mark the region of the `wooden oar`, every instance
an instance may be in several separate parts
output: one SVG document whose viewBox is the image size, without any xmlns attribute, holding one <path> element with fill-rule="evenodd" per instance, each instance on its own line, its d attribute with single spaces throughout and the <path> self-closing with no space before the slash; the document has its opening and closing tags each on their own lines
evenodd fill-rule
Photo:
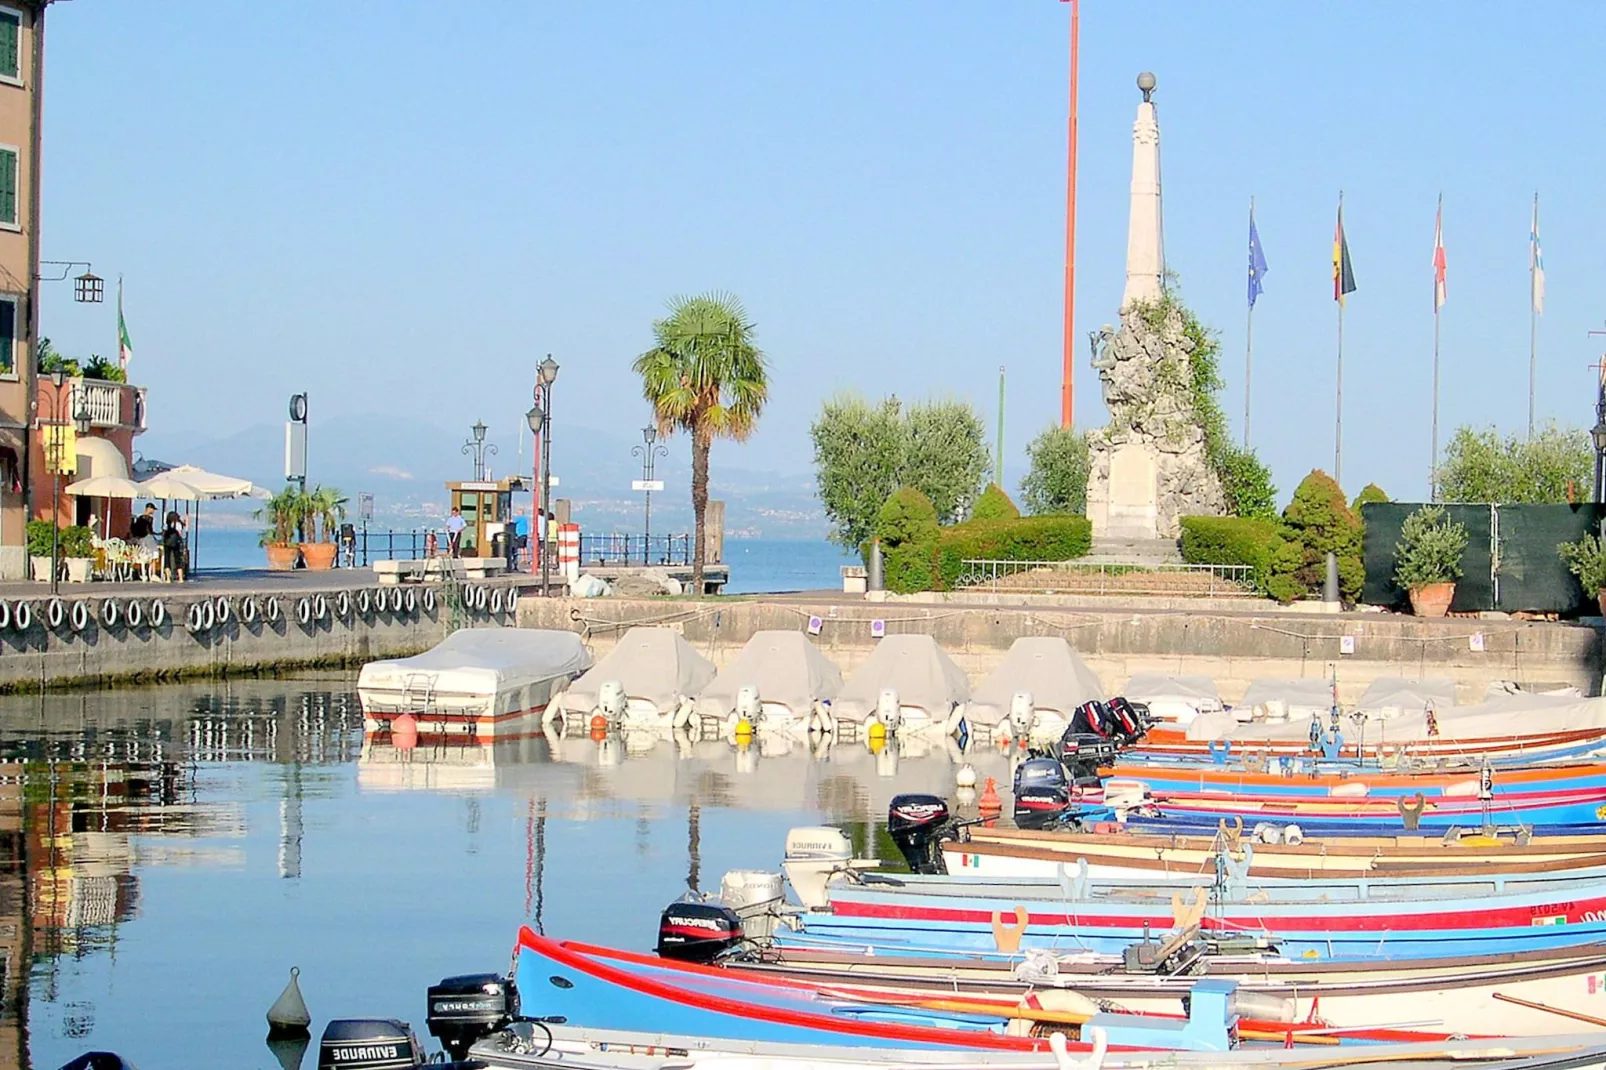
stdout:
<svg viewBox="0 0 1606 1070">
<path fill-rule="evenodd" d="M 1555 1015 L 1595 1026 L 1606 1027 L 1606 1019 L 1509 996 L 1496 992 L 1492 997 L 1496 1000 L 1521 1006 L 1530 1009 L 1550 1013 Z"/>
</svg>

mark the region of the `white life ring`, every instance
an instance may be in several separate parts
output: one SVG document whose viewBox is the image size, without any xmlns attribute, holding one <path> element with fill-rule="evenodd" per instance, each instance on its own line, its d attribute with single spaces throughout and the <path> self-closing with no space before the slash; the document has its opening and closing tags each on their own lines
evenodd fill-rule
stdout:
<svg viewBox="0 0 1606 1070">
<path fill-rule="evenodd" d="M 126 613 L 126 621 L 129 629 L 137 629 L 142 625 L 144 614 L 138 599 L 130 599 Z"/>
<path fill-rule="evenodd" d="M 363 589 L 357 594 L 357 607 L 359 615 L 365 617 L 369 615 L 371 607 L 371 594 L 369 590 Z"/>
<path fill-rule="evenodd" d="M 26 601 L 18 601 L 13 616 L 13 621 L 17 631 L 26 631 L 31 627 L 33 616 L 32 607 Z"/>
<path fill-rule="evenodd" d="M 116 626 L 120 614 L 118 602 L 113 598 L 107 598 L 102 603 L 100 617 L 102 623 L 108 627 Z"/>
<path fill-rule="evenodd" d="M 281 608 L 278 597 L 270 597 L 265 600 L 264 613 L 266 620 L 270 622 L 277 622 L 281 616 Z"/>
<path fill-rule="evenodd" d="M 90 615 L 88 606 L 85 601 L 80 600 L 73 603 L 70 614 L 70 624 L 74 632 L 82 632 L 88 623 Z"/>
<path fill-rule="evenodd" d="M 0 631 L 9 627 L 11 622 L 11 610 L 9 605 L 0 599 Z"/>
<path fill-rule="evenodd" d="M 473 593 L 474 608 L 479 611 L 485 611 L 488 601 L 488 592 L 485 586 L 478 586 Z"/>
<path fill-rule="evenodd" d="M 47 606 L 46 615 L 47 622 L 52 629 L 60 628 L 66 617 L 66 607 L 61 598 L 57 597 L 51 599 Z"/>
<path fill-rule="evenodd" d="M 241 600 L 240 609 L 240 614 L 242 621 L 248 623 L 253 623 L 256 619 L 258 615 L 258 604 L 256 599 L 249 596 Z"/>
<path fill-rule="evenodd" d="M 193 633 L 199 633 L 204 627 L 202 608 L 202 603 L 191 603 L 186 614 L 186 627 Z"/>
<path fill-rule="evenodd" d="M 492 615 L 500 615 L 502 611 L 502 591 L 498 588 L 492 590 L 489 600 L 489 610 Z"/>
<path fill-rule="evenodd" d="M 213 629 L 217 623 L 217 620 L 214 603 L 209 600 L 202 603 L 202 616 L 203 630 L 209 631 Z"/>
<path fill-rule="evenodd" d="M 229 620 L 232 614 L 232 608 L 226 596 L 219 596 L 215 601 L 214 605 L 215 609 L 215 620 L 218 625 L 226 624 Z"/>
<path fill-rule="evenodd" d="M 393 613 L 399 613 L 403 610 L 404 590 L 399 586 L 392 588 L 390 600 L 391 609 Z"/>
<path fill-rule="evenodd" d="M 149 614 L 150 627 L 159 628 L 166 621 L 167 615 L 165 605 L 161 599 L 152 599 Z"/>
<path fill-rule="evenodd" d="M 328 615 L 329 607 L 327 597 L 321 593 L 316 595 L 313 601 L 313 614 L 316 620 L 324 620 Z"/>
<path fill-rule="evenodd" d="M 351 597 L 349 591 L 342 590 L 337 596 L 335 603 L 336 611 L 336 615 L 343 619 L 349 617 L 351 612 Z"/>
<path fill-rule="evenodd" d="M 308 624 L 311 618 L 311 605 L 308 599 L 304 597 L 298 600 L 296 610 L 297 618 L 302 625 Z"/>
<path fill-rule="evenodd" d="M 411 615 L 416 612 L 418 596 L 416 589 L 408 588 L 405 594 L 405 607 L 407 614 Z"/>
<path fill-rule="evenodd" d="M 436 604 L 435 590 L 431 587 L 425 589 L 422 596 L 422 602 L 424 610 L 429 613 L 433 614 Z"/>
</svg>

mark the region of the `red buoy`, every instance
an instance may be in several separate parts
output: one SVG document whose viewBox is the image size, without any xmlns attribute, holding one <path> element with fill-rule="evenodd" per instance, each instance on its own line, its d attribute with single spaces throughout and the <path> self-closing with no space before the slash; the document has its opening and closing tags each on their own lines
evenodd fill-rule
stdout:
<svg viewBox="0 0 1606 1070">
<path fill-rule="evenodd" d="M 411 713 L 405 713 L 392 721 L 391 728 L 391 734 L 393 745 L 399 750 L 410 750 L 416 747 L 418 740 L 418 729 L 417 720 Z"/>
<path fill-rule="evenodd" d="M 978 800 L 978 811 L 985 816 L 990 815 L 995 816 L 1001 813 L 1002 806 L 995 779 L 989 776 L 986 780 L 984 788 Z"/>
</svg>

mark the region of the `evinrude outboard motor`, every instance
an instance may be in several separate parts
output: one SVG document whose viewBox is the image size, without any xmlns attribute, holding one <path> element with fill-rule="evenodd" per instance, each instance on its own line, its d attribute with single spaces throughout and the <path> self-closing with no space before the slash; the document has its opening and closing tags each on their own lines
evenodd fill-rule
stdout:
<svg viewBox="0 0 1606 1070">
<path fill-rule="evenodd" d="M 952 839 L 956 833 L 946 801 L 936 795 L 910 793 L 893 796 L 889 808 L 888 833 L 901 852 L 911 871 L 918 874 L 945 874 L 946 868 L 940 845 L 943 841 Z"/>
<path fill-rule="evenodd" d="M 449 977 L 428 988 L 426 1024 L 429 1034 L 437 1038 L 453 1061 L 464 1061 L 471 1045 L 503 1028 L 519 1015 L 519 994 L 511 977 L 487 973 Z"/>
<path fill-rule="evenodd" d="M 661 914 L 656 951 L 660 957 L 682 961 L 707 964 L 741 944 L 744 939 L 742 922 L 738 914 L 729 907 L 712 903 L 692 901 L 680 901 L 670 905 Z"/>
<path fill-rule="evenodd" d="M 361 1018 L 332 1020 L 325 1029 L 320 1042 L 317 1066 L 319 1070 L 410 1070 L 425 1064 L 423 1051 L 409 1024 L 396 1019 Z"/>
<path fill-rule="evenodd" d="M 1016 827 L 1023 829 L 1042 829 L 1062 822 L 1071 809 L 1071 787 L 1064 768 L 1058 760 L 1051 758 L 1028 758 L 1016 767 L 1013 784 L 1014 803 L 1013 816 Z"/>
</svg>

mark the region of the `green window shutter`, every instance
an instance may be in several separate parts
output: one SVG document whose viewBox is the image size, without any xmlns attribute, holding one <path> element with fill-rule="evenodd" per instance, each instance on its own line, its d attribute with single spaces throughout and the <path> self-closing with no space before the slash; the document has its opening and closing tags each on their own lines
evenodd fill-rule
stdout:
<svg viewBox="0 0 1606 1070">
<path fill-rule="evenodd" d="M 14 150 L 0 149 L 0 223 L 13 224 L 18 223 L 17 202 L 18 155 Z"/>
<path fill-rule="evenodd" d="M 12 374 L 16 371 L 14 357 L 16 340 L 17 302 L 11 299 L 0 299 L 0 374 Z"/>
<path fill-rule="evenodd" d="M 21 45 L 20 20 L 17 16 L 0 12 L 0 77 L 20 78 L 20 49 Z"/>
</svg>

